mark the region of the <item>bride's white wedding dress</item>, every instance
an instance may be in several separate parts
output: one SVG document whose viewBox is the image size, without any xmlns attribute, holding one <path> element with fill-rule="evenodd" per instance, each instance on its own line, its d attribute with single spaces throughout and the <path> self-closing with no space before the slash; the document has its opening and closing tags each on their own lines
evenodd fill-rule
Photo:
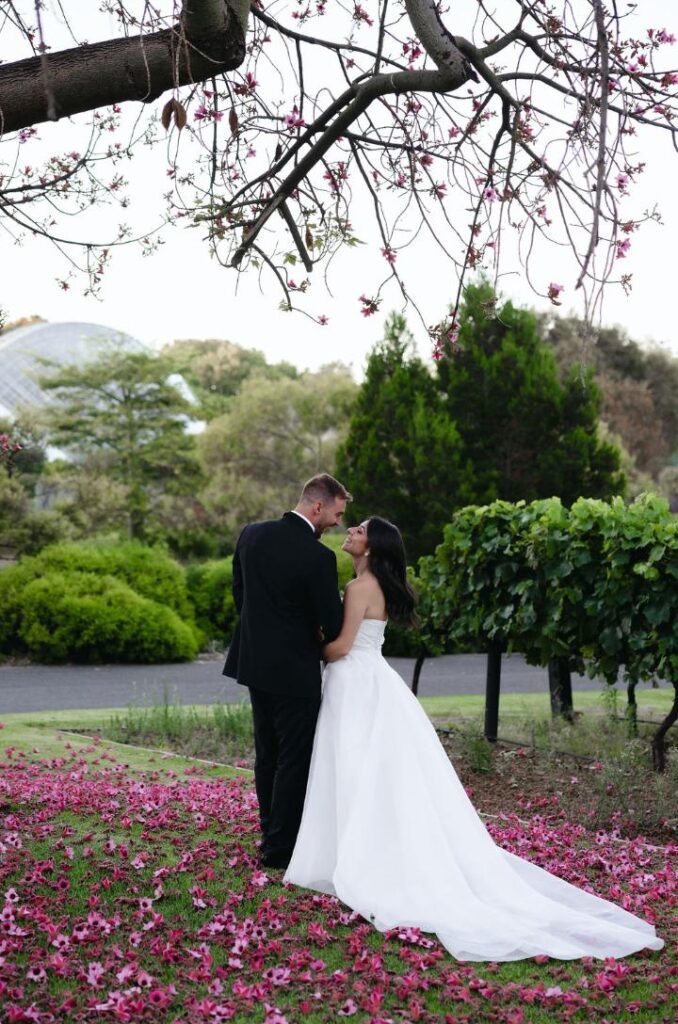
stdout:
<svg viewBox="0 0 678 1024">
<path fill-rule="evenodd" d="M 463 960 L 509 961 L 544 954 L 558 959 L 620 957 L 644 948 L 659 949 L 664 945 L 649 924 L 613 904 L 583 891 L 497 846 L 471 804 L 427 716 L 409 689 L 381 655 L 385 624 L 382 620 L 364 619 L 349 655 L 327 666 L 301 829 L 284 881 L 334 895 L 382 931 L 403 925 L 435 933 L 451 955 Z"/>
</svg>

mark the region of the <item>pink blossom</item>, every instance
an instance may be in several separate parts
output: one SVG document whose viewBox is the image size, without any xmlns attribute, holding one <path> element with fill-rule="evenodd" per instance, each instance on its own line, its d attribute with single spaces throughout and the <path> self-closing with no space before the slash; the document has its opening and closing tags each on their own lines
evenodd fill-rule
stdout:
<svg viewBox="0 0 678 1024">
<path fill-rule="evenodd" d="M 558 306 L 562 304 L 559 300 L 560 295 L 564 289 L 563 285 L 551 282 L 548 287 L 547 295 L 552 304 Z"/>
<path fill-rule="evenodd" d="M 371 27 L 374 23 L 372 19 L 361 5 L 355 3 L 353 14 L 353 20 L 357 22 L 363 22 Z"/>
<path fill-rule="evenodd" d="M 615 242 L 616 252 L 616 258 L 621 259 L 625 258 L 631 246 L 631 240 L 627 237 L 622 240 Z"/>
<path fill-rule="evenodd" d="M 242 82 L 235 86 L 234 91 L 237 95 L 247 95 L 255 91 L 258 85 L 258 83 L 251 72 L 247 72 Z"/>
<path fill-rule="evenodd" d="M 359 300 L 362 304 L 361 314 L 366 317 L 369 317 L 378 311 L 381 302 L 381 298 L 370 298 L 364 295 L 360 295 Z"/>
<path fill-rule="evenodd" d="M 287 127 L 291 129 L 305 127 L 305 122 L 304 118 L 300 116 L 300 113 L 296 103 L 293 107 L 292 112 L 286 115 L 285 120 Z"/>
</svg>

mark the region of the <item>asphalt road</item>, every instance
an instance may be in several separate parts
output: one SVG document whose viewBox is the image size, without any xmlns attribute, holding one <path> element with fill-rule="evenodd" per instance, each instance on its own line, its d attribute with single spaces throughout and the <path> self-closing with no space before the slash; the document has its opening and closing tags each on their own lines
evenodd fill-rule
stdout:
<svg viewBox="0 0 678 1024">
<path fill-rule="evenodd" d="M 182 664 L 154 665 L 51 666 L 38 665 L 0 666 L 0 713 L 77 708 L 120 707 L 162 700 L 165 689 L 172 700 L 184 703 L 238 702 L 246 697 L 246 691 L 232 680 L 221 675 L 223 661 L 211 659 Z M 419 692 L 423 696 L 485 693 L 485 655 L 455 655 L 426 660 L 421 674 Z M 527 666 L 520 654 L 503 657 L 501 692 L 515 693 L 548 692 L 547 670 Z M 394 658 L 389 662 L 410 685 L 414 663 L 412 659 Z M 601 689 L 600 682 L 573 675 L 573 689 Z"/>
</svg>

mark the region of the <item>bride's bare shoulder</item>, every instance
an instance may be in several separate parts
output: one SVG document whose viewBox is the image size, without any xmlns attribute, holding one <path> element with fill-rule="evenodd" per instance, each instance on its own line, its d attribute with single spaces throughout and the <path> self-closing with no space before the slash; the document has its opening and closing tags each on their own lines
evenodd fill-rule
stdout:
<svg viewBox="0 0 678 1024">
<path fill-rule="evenodd" d="M 353 593 L 356 598 L 359 594 L 361 602 L 365 605 L 365 614 L 369 617 L 380 618 L 384 613 L 385 606 L 383 592 L 380 585 L 375 576 L 370 572 L 365 572 L 351 582 L 353 588 Z"/>
</svg>

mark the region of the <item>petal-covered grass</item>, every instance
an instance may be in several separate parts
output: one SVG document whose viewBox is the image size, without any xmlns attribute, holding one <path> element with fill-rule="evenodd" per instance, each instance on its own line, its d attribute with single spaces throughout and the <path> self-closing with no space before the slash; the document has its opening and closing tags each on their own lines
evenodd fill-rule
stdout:
<svg viewBox="0 0 678 1024">
<path fill-rule="evenodd" d="M 668 945 L 661 953 L 642 953 L 621 961 L 563 963 L 533 960 L 511 964 L 466 964 L 454 961 L 432 937 L 408 929 L 382 936 L 331 898 L 280 885 L 280 873 L 270 876 L 257 869 L 257 807 L 250 774 L 52 731 L 22 724 L 41 716 L 8 716 L 0 741 L 0 1006 L 3 1022 L 140 1021 L 185 1022 L 251 1021 L 266 1024 L 334 1022 L 346 1016 L 361 1022 L 490 1022 L 549 1024 L 555 1021 L 674 1023 L 678 1014 L 678 962 L 673 937 L 678 849 L 606 832 L 594 836 L 556 810 L 533 816 L 493 818 L 488 827 L 501 845 L 654 921 Z M 86 714 L 72 712 L 42 717 L 62 726 L 86 728 Z"/>
</svg>

